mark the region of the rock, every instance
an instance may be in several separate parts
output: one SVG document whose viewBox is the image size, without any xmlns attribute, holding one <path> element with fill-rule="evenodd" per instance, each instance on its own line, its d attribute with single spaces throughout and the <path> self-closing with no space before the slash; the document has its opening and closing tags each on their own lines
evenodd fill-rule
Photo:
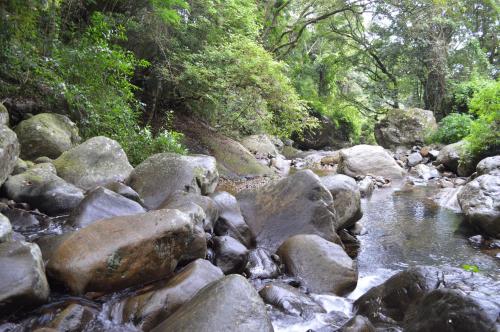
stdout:
<svg viewBox="0 0 500 332">
<path fill-rule="evenodd" d="M 148 158 L 138 166 L 130 175 L 128 183 L 143 199 L 146 206 L 150 209 L 156 209 L 174 193 L 178 190 L 206 195 L 213 193 L 217 185 L 219 175 L 216 166 L 215 158 L 203 155 L 198 155 L 186 156 L 170 153 L 160 153 L 152 156 Z"/>
<path fill-rule="evenodd" d="M 4 242 L 7 242 L 11 240 L 12 236 L 12 227 L 10 222 L 8 218 L 2 214 L 0 214 L 0 244 Z"/>
<path fill-rule="evenodd" d="M 68 220 L 68 224 L 78 228 L 85 227 L 99 220 L 111 218 L 111 217 L 132 215 L 146 212 L 142 206 L 136 202 L 126 198 L 112 191 L 102 187 L 97 187 L 89 192 L 76 208 L 72 211 Z"/>
<path fill-rule="evenodd" d="M 96 310 L 88 307 L 77 304 L 71 304 L 62 311 L 50 322 L 49 327 L 53 328 L 57 331 L 62 332 L 75 332 L 84 331 L 90 321 L 94 319 L 97 314 Z"/>
<path fill-rule="evenodd" d="M 445 168 L 447 170 L 457 174 L 460 176 L 470 176 L 474 171 L 475 165 L 473 161 L 466 151 L 466 147 L 467 143 L 464 141 L 461 141 L 448 145 L 442 148 L 438 155 L 434 164 L 438 165 L 442 164 Z"/>
<path fill-rule="evenodd" d="M 365 177 L 360 181 L 358 183 L 358 187 L 360 192 L 360 196 L 364 198 L 366 197 L 370 197 L 372 194 L 375 188 L 375 185 L 372 180 L 371 177 Z"/>
<path fill-rule="evenodd" d="M 128 186 L 120 182 L 111 182 L 104 185 L 103 187 L 123 196 L 124 197 L 136 202 L 142 205 L 143 203 L 138 193 Z"/>
<path fill-rule="evenodd" d="M 333 205 L 337 214 L 338 220 L 337 229 L 346 228 L 352 226 L 357 221 L 362 218 L 363 214 L 361 210 L 361 204 L 360 199 L 361 195 L 355 180 L 352 178 L 342 174 L 325 176 L 321 178 L 321 183 L 331 192 L 333 199 Z"/>
<path fill-rule="evenodd" d="M 222 236 L 218 237 L 213 237 L 213 244 L 215 255 L 215 261 L 216 265 L 226 274 L 237 273 L 241 272 L 245 267 L 247 262 L 248 254 L 248 249 L 238 241 L 228 236 Z"/>
<path fill-rule="evenodd" d="M 265 248 L 273 252 L 289 237 L 298 234 L 317 234 L 334 242 L 339 241 L 336 229 L 339 224 L 333 205 L 333 199 L 331 193 L 324 187 L 319 178 L 310 169 L 296 173 L 282 180 L 275 184 L 271 184 L 254 191 L 242 191 L 237 196 L 244 217 L 256 239 L 257 247 Z"/>
<path fill-rule="evenodd" d="M 244 138 L 240 143 L 258 158 L 263 156 L 268 157 L 275 157 L 279 155 L 279 153 L 274 144 L 271 140 L 267 135 L 252 135 Z"/>
<path fill-rule="evenodd" d="M 444 188 L 440 189 L 438 193 L 433 196 L 432 199 L 438 206 L 443 207 L 457 213 L 461 213 L 462 210 L 458 201 L 458 194 L 462 188 L 456 188 L 450 187 L 452 188 Z"/>
<path fill-rule="evenodd" d="M 24 173 L 9 177 L 3 186 L 3 191 L 8 198 L 18 202 L 24 202 L 35 208 L 50 215 L 66 214 L 74 208 L 83 200 L 84 196 L 82 190 L 67 182 L 56 175 L 56 171 L 53 165 L 48 163 L 44 164 L 37 164 Z"/>
<path fill-rule="evenodd" d="M 39 230 L 41 226 L 41 224 L 46 223 L 48 218 L 41 214 L 33 211 L 26 211 L 26 210 L 13 207 L 9 207 L 5 208 L 2 208 L 1 211 L 10 221 L 10 223 L 14 231 L 19 232 L 35 232 Z"/>
<path fill-rule="evenodd" d="M 153 330 L 155 332 L 178 331 L 203 332 L 207 331 L 262 332 L 272 332 L 273 328 L 270 320 L 267 314 L 265 305 L 253 286 L 243 277 L 238 275 L 229 275 L 215 282 L 199 291 L 196 296 L 180 308 L 166 320 Z"/>
<path fill-rule="evenodd" d="M 341 148 L 349 143 L 349 137 L 351 130 L 350 125 L 343 122 L 334 123 L 331 119 L 318 113 L 314 112 L 312 116 L 318 119 L 318 127 L 307 129 L 300 135 L 294 135 L 293 139 L 294 139 L 296 147 L 302 150 L 311 150 L 309 149 L 318 150 L 328 148 Z"/>
<path fill-rule="evenodd" d="M 363 316 L 357 315 L 356 315 L 345 324 L 339 331 L 340 332 L 374 332 L 376 331 L 374 327 L 371 323 L 369 319 Z"/>
<path fill-rule="evenodd" d="M 6 126 L 0 126 L 0 184 L 4 183 L 7 178 L 13 171 L 16 165 L 20 150 L 19 143 L 16 134 Z"/>
<path fill-rule="evenodd" d="M 371 289 L 355 301 L 354 305 L 357 310 L 357 314 L 367 316 L 372 323 L 393 324 L 399 324 L 405 321 L 412 320 L 413 312 L 423 310 L 420 305 L 428 294 L 437 289 L 452 289 L 461 290 L 468 297 L 476 302 L 491 320 L 495 321 L 500 310 L 499 299 L 500 284 L 480 274 L 475 274 L 456 268 L 438 268 L 426 266 L 417 266 L 398 273 L 382 284 Z M 439 316 L 441 311 L 433 305 L 427 307 Z M 439 331 L 439 329 L 425 329 L 421 331 Z"/>
<path fill-rule="evenodd" d="M 437 129 L 437 123 L 432 111 L 415 108 L 405 110 L 397 109 L 393 109 L 389 111 L 384 119 L 375 124 L 374 131 L 377 143 L 385 148 L 392 149 L 400 147 L 410 148 L 415 145 L 423 145 L 426 134 L 430 131 Z"/>
<path fill-rule="evenodd" d="M 377 176 L 381 176 L 395 180 L 403 179 L 405 172 L 387 152 L 382 147 L 367 145 L 358 145 L 351 148 L 340 150 L 340 160 L 338 168 L 338 172 L 352 177 L 371 175 Z"/>
<path fill-rule="evenodd" d="M 47 267 L 48 275 L 70 289 L 72 293 L 81 294 L 88 292 L 111 292 L 162 278 L 173 272 L 179 263 L 205 257 L 206 251 L 206 242 L 204 234 L 195 226 L 193 221 L 185 214 L 177 210 L 160 210 L 129 216 L 122 216 L 98 221 L 73 233 L 62 242 L 52 254 Z"/>
<path fill-rule="evenodd" d="M 482 175 L 469 182 L 458 194 L 458 200 L 467 221 L 474 226 L 482 230 L 492 237 L 500 238 L 500 176 L 488 175 Z"/>
<path fill-rule="evenodd" d="M 295 235 L 284 242 L 277 251 L 286 267 L 287 272 L 293 276 L 298 277 L 311 292 L 320 293 L 331 292 L 337 295 L 343 295 L 354 289 L 357 283 L 357 271 L 356 264 L 344 251 L 339 245 L 328 241 L 316 235 Z"/>
<path fill-rule="evenodd" d="M 239 204 L 234 196 L 226 192 L 216 192 L 210 196 L 214 201 L 220 212 L 219 218 L 214 225 L 214 233 L 219 236 L 227 235 L 236 239 L 243 244 L 248 247 L 252 246 L 253 238 L 251 232 L 242 215 Z"/>
<path fill-rule="evenodd" d="M 41 304 L 47 301 L 49 294 L 49 288 L 45 273 L 42 257 L 39 247 L 35 244 L 23 242 L 11 241 L 13 242 L 5 242 L 0 244 L 0 285 L 0 315 L 20 310 L 23 307 L 30 307 Z"/>
<path fill-rule="evenodd" d="M 500 156 L 492 156 L 494 157 L 489 157 L 484 159 L 479 162 L 476 168 L 478 176 L 486 174 L 500 176 Z"/>
<path fill-rule="evenodd" d="M 184 212 L 190 209 L 185 205 L 195 204 L 199 206 L 204 211 L 205 217 L 202 221 L 202 226 L 206 232 L 212 232 L 215 222 L 218 220 L 220 212 L 219 207 L 210 197 L 206 196 L 202 196 L 196 193 L 191 193 L 183 191 L 176 191 L 164 202 L 159 206 L 159 209 L 178 209 Z"/>
<path fill-rule="evenodd" d="M 281 282 L 274 282 L 263 287 L 259 292 L 259 294 L 263 299 L 266 304 L 270 304 L 289 315 L 296 316 L 300 316 L 307 319 L 311 319 L 314 313 L 320 313 L 324 312 L 324 309 L 316 303 L 307 295 L 295 288 Z"/>
<path fill-rule="evenodd" d="M 439 152 L 440 151 L 432 149 L 434 150 L 429 150 L 428 156 L 430 160 L 436 160 L 439 154 Z"/>
<path fill-rule="evenodd" d="M 9 126 L 9 114 L 7 108 L 2 104 L 4 103 L 0 103 L 0 126 Z"/>
<path fill-rule="evenodd" d="M 52 234 L 40 237 L 35 240 L 41 251 L 45 266 L 49 262 L 60 245 L 66 241 L 74 232 L 70 231 L 62 234 Z"/>
<path fill-rule="evenodd" d="M 410 174 L 418 177 L 426 181 L 431 179 L 434 178 L 439 178 L 440 176 L 439 172 L 434 168 L 430 166 L 422 164 L 417 165 L 411 169 Z"/>
<path fill-rule="evenodd" d="M 405 324 L 405 331 L 411 332 L 428 331 L 453 332 L 493 332 L 498 331 L 494 322 L 475 301 L 459 291 L 446 289 L 437 289 L 425 295 L 418 305 L 409 312 Z"/>
<path fill-rule="evenodd" d="M 67 117 L 63 115 L 52 113 L 41 113 L 19 123 L 15 130 L 21 146 L 21 158 L 29 160 L 33 160 L 39 157 L 45 156 L 53 159 L 57 158 L 64 152 L 68 150 L 80 142 L 77 126 Z"/>
<path fill-rule="evenodd" d="M 423 161 L 423 158 L 420 153 L 416 152 L 409 154 L 407 161 L 407 165 L 410 167 L 413 167 L 419 164 Z"/>
<path fill-rule="evenodd" d="M 48 157 L 44 156 L 34 159 L 33 162 L 35 164 L 50 163 L 52 164 L 54 160 Z"/>
<path fill-rule="evenodd" d="M 88 190 L 100 185 L 115 181 L 121 181 L 125 180 L 133 169 L 129 163 L 126 154 L 117 142 L 108 138 L 102 136 L 98 136 L 90 139 L 81 144 L 65 152 L 58 158 L 53 163 L 57 170 L 57 174 L 62 178 L 71 183 L 85 190 Z"/>
<path fill-rule="evenodd" d="M 262 248 L 257 248 L 249 251 L 247 263 L 245 269 L 245 274 L 251 279 L 260 279 L 275 278 L 279 276 L 280 272 L 279 262 L 276 262 L 272 255 L 266 250 Z M 279 258 L 276 254 L 275 257 Z"/>
<path fill-rule="evenodd" d="M 27 162 L 19 158 L 18 158 L 11 175 L 17 175 L 27 171 L 30 167 Z"/>
<path fill-rule="evenodd" d="M 220 269 L 214 266 L 206 260 L 201 259 L 197 259 L 186 266 L 173 277 L 166 282 L 164 282 L 153 290 L 123 300 L 112 312 L 119 312 L 125 322 L 130 322 L 137 326 L 143 331 L 149 331 L 167 318 L 200 291 L 204 287 L 215 281 L 221 279 L 224 275 Z"/>
</svg>

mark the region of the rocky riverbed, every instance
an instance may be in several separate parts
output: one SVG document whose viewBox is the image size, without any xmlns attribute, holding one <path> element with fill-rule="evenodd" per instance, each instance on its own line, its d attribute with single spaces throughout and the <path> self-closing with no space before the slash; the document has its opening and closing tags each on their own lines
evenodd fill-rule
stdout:
<svg viewBox="0 0 500 332">
<path fill-rule="evenodd" d="M 412 331 L 496 331 L 500 326 L 500 240 L 500 157 L 483 159 L 474 170 L 457 169 L 460 157 L 450 146 L 439 150 L 411 141 L 416 135 L 394 136 L 390 122 L 380 127 L 378 136 L 390 146 L 359 145 L 335 151 L 300 151 L 276 139 L 262 135 L 250 136 L 239 142 L 223 139 L 233 147 L 222 153 L 214 142 L 204 154 L 180 155 L 166 153 L 153 155 L 133 169 L 119 144 L 105 137 L 95 137 L 82 143 L 71 120 L 56 115 L 35 116 L 14 131 L 2 126 L 0 178 L 3 182 L 0 212 L 0 331 Z"/>
</svg>

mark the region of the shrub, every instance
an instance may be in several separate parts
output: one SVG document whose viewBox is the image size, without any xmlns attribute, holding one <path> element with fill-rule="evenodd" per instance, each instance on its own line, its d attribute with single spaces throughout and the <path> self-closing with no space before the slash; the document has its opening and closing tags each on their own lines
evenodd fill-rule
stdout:
<svg viewBox="0 0 500 332">
<path fill-rule="evenodd" d="M 447 144 L 449 144 L 457 142 L 469 135 L 473 121 L 473 119 L 470 115 L 466 114 L 452 113 L 444 118 L 439 122 L 439 126 L 436 132 L 431 134 L 431 141 Z"/>
</svg>

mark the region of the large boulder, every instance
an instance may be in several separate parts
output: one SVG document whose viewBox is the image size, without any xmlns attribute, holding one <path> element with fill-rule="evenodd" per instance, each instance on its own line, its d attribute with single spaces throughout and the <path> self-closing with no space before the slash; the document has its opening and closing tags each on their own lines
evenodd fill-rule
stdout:
<svg viewBox="0 0 500 332">
<path fill-rule="evenodd" d="M 293 138 L 295 142 L 294 145 L 302 150 L 319 150 L 327 148 L 341 148 L 348 144 L 351 131 L 350 125 L 342 122 L 336 123 L 327 117 L 317 113 L 311 115 L 313 115 L 318 121 L 318 126 L 306 130 L 300 135 L 295 135 Z"/>
<path fill-rule="evenodd" d="M 219 176 L 217 171 L 215 158 L 203 155 L 197 155 L 187 156 L 170 153 L 163 153 L 153 155 L 140 164 L 136 168 L 130 175 L 128 183 L 132 188 L 138 192 L 143 199 L 146 206 L 151 209 L 156 209 L 164 202 L 175 192 L 179 190 L 206 195 L 213 193 L 217 185 Z"/>
<path fill-rule="evenodd" d="M 326 240 L 316 235 L 296 235 L 285 241 L 279 248 L 277 253 L 281 258 L 285 266 L 288 273 L 300 279 L 309 290 L 316 293 L 320 293 L 331 292 L 338 295 L 343 295 L 354 289 L 357 283 L 357 269 L 356 264 L 345 252 L 341 246 Z"/>
<path fill-rule="evenodd" d="M 429 323 L 434 326 L 418 331 L 440 331 L 439 326 L 444 323 L 443 319 L 450 318 L 444 306 L 442 311 L 437 309 L 440 305 L 438 299 L 426 302 L 427 310 L 422 307 L 426 297 L 431 294 L 435 289 L 449 289 L 460 290 L 464 295 L 474 301 L 480 311 L 483 311 L 490 320 L 496 321 L 500 310 L 500 284 L 484 276 L 455 268 L 440 268 L 425 266 L 417 266 L 398 273 L 382 284 L 371 289 L 354 302 L 358 314 L 368 317 L 372 323 L 377 324 L 402 325 L 405 321 L 412 322 L 414 318 L 415 312 L 433 310 L 435 314 Z M 454 313 L 456 321 L 470 317 L 459 310 Z M 471 317 L 481 317 L 477 313 Z M 432 316 L 427 314 L 426 319 Z M 478 310 L 471 307 L 470 310 Z M 439 317 L 442 312 L 443 316 Z M 434 302 L 431 306 L 430 302 Z"/>
<path fill-rule="evenodd" d="M 234 239 L 229 236 L 218 236 L 213 238 L 213 246 L 215 254 L 215 263 L 225 274 L 238 273 L 242 271 L 245 267 L 247 262 L 248 254 L 248 249 L 238 241 Z"/>
<path fill-rule="evenodd" d="M 10 222 L 8 218 L 2 214 L 0 214 L 0 243 L 6 242 L 11 240 L 12 234 L 12 227 Z"/>
<path fill-rule="evenodd" d="M 329 190 L 333 198 L 333 205 L 337 213 L 338 221 L 337 229 L 347 228 L 351 226 L 362 217 L 361 204 L 361 196 L 359 188 L 355 180 L 352 178 L 342 174 L 336 174 L 323 177 L 321 179 L 322 184 Z"/>
<path fill-rule="evenodd" d="M 0 125 L 0 184 L 4 182 L 14 169 L 17 163 L 18 157 L 20 152 L 20 148 L 18 140 L 16 134 L 12 130 L 5 126 Z"/>
<path fill-rule="evenodd" d="M 478 177 L 465 185 L 458 194 L 458 201 L 465 216 L 466 220 L 489 235 L 496 238 L 500 238 L 500 176 L 490 175 L 486 174 Z"/>
<path fill-rule="evenodd" d="M 242 139 L 241 144 L 246 148 L 252 153 L 258 157 L 278 157 L 279 153 L 275 145 L 267 135 L 252 135 L 246 137 Z"/>
<path fill-rule="evenodd" d="M 62 178 L 71 183 L 85 190 L 88 190 L 100 185 L 115 181 L 123 181 L 128 177 L 133 169 L 129 162 L 125 153 L 118 142 L 102 136 L 94 137 L 75 147 L 65 152 L 58 158 L 53 163 L 57 170 L 57 174 Z"/>
<path fill-rule="evenodd" d="M 277 278 L 280 273 L 280 264 L 279 257 L 262 248 L 257 248 L 249 251 L 247 263 L 244 271 L 248 278 L 253 279 L 262 279 Z"/>
<path fill-rule="evenodd" d="M 427 133 L 437 129 L 437 123 L 432 111 L 415 108 L 413 109 L 393 109 L 389 111 L 384 119 L 375 124 L 374 131 L 377 143 L 385 148 L 393 149 L 399 147 L 403 147 L 410 148 L 415 145 L 423 145 Z"/>
<path fill-rule="evenodd" d="M 218 220 L 214 223 L 214 233 L 219 236 L 223 236 L 227 235 L 236 239 L 249 248 L 252 244 L 253 239 L 252 234 L 242 215 L 239 204 L 234 196 L 226 192 L 216 192 L 210 196 L 219 209 L 220 213 Z"/>
<path fill-rule="evenodd" d="M 84 331 L 87 329 L 88 325 L 95 317 L 99 312 L 94 308 L 89 307 L 74 303 L 68 306 L 63 310 L 56 315 L 54 319 L 50 323 L 48 329 L 54 328 L 53 329 L 58 332 L 64 331 L 65 332 L 75 332 Z"/>
<path fill-rule="evenodd" d="M 224 275 L 221 270 L 213 265 L 208 260 L 198 259 L 185 267 L 172 278 L 167 281 L 160 284 L 154 289 L 126 299 L 120 302 L 112 311 L 117 313 L 117 317 L 123 317 L 124 322 L 132 322 L 143 331 L 148 331 L 163 321 L 185 303 L 198 293 L 202 288 L 215 281 L 221 279 Z"/>
<path fill-rule="evenodd" d="M 464 177 L 469 176 L 474 172 L 475 166 L 474 162 L 471 157 L 467 152 L 466 146 L 468 142 L 460 141 L 455 143 L 447 145 L 441 149 L 438 155 L 434 164 L 439 165 L 443 165 L 447 170 L 455 173 L 459 175 Z"/>
<path fill-rule="evenodd" d="M 121 216 L 132 215 L 146 212 L 146 210 L 138 203 L 103 187 L 97 187 L 89 192 L 76 208 L 71 213 L 68 222 L 68 224 L 78 228 L 85 227 L 96 221 L 117 216 Z"/>
<path fill-rule="evenodd" d="M 489 157 L 484 159 L 480 161 L 476 167 L 477 173 L 479 175 L 483 175 L 488 174 L 493 175 L 500 176 L 500 156 L 492 156 L 494 157 Z"/>
<path fill-rule="evenodd" d="M 48 275 L 68 287 L 73 293 L 80 294 L 91 291 L 100 292 L 110 292 L 162 278 L 173 272 L 179 263 L 205 257 L 206 251 L 206 241 L 204 233 L 194 226 L 194 222 L 185 214 L 177 210 L 159 210 L 136 215 L 116 217 L 98 221 L 73 233 L 62 241 L 51 255 L 47 268 Z"/>
<path fill-rule="evenodd" d="M 363 145 L 359 145 L 346 149 L 340 150 L 340 159 L 338 167 L 338 172 L 352 177 L 364 176 L 368 175 L 381 176 L 394 180 L 402 179 L 405 174 L 405 172 L 387 152 L 381 146 Z"/>
<path fill-rule="evenodd" d="M 13 242 L 0 243 L 0 316 L 7 313 L 18 310 L 23 307 L 38 305 L 47 301 L 50 292 L 47 280 L 45 275 L 45 271 L 41 253 L 39 248 L 36 244 L 14 241 Z"/>
<path fill-rule="evenodd" d="M 80 203 L 84 197 L 83 191 L 75 186 L 65 181 L 56 175 L 56 171 L 53 165 L 48 163 L 44 163 L 35 165 L 26 172 L 13 176 L 9 177 L 3 186 L 3 191 L 7 197 L 17 202 L 24 202 L 50 215 L 67 214 Z"/>
<path fill-rule="evenodd" d="M 296 173 L 275 184 L 271 184 L 258 190 L 240 192 L 237 196 L 244 217 L 256 239 L 257 247 L 263 247 L 273 252 L 289 237 L 298 234 L 317 234 L 334 242 L 339 242 L 336 230 L 339 225 L 337 216 L 333 207 L 333 199 L 331 193 L 324 187 L 319 177 L 309 170 L 305 170 Z"/>
<path fill-rule="evenodd" d="M 28 160 L 33 160 L 39 157 L 45 156 L 53 159 L 58 158 L 61 154 L 80 142 L 80 138 L 78 134 L 78 128 L 70 119 L 63 115 L 51 113 L 41 113 L 21 122 L 15 129 L 17 135 L 21 146 L 21 158 Z"/>
<path fill-rule="evenodd" d="M 153 332 L 187 331 L 194 332 L 217 331 L 252 332 L 256 331 L 265 332 L 272 332 L 273 328 L 270 320 L 267 314 L 265 305 L 259 295 L 254 288 L 244 277 L 237 275 L 230 275 L 213 283 L 199 291 L 196 296 L 180 308 L 166 320 L 154 329 Z"/>
</svg>

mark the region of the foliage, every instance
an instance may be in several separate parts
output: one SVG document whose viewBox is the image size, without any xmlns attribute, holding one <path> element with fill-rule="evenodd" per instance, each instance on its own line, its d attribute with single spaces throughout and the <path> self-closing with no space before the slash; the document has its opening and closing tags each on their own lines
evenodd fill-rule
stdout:
<svg viewBox="0 0 500 332">
<path fill-rule="evenodd" d="M 473 118 L 467 114 L 451 113 L 439 122 L 439 127 L 436 132 L 432 134 L 431 141 L 437 142 L 445 144 L 449 144 L 457 142 L 469 135 L 473 121 Z"/>
<path fill-rule="evenodd" d="M 478 267 L 475 265 L 464 264 L 463 266 L 462 264 L 462 269 L 469 272 L 473 272 L 478 273 L 480 271 Z"/>
</svg>

